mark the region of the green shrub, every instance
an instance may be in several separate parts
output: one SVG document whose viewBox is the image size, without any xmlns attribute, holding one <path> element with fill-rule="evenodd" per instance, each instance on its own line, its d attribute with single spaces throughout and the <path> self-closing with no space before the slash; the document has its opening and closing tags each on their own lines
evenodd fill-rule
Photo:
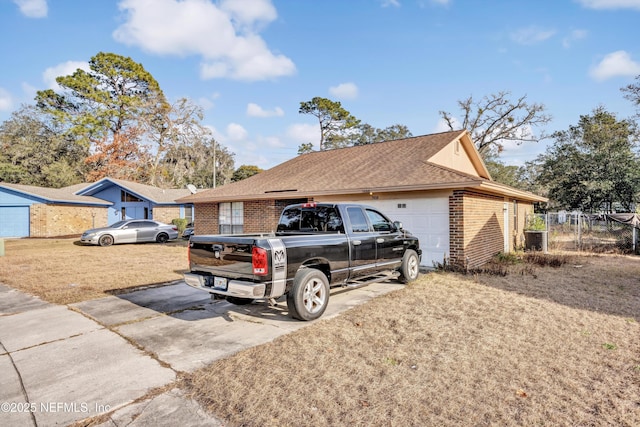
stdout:
<svg viewBox="0 0 640 427">
<path fill-rule="evenodd" d="M 176 218 L 171 221 L 172 224 L 177 226 L 180 236 L 188 224 L 189 220 L 185 218 Z"/>
<path fill-rule="evenodd" d="M 525 231 L 542 231 L 546 230 L 546 225 L 544 220 L 542 217 L 533 215 L 535 216 L 530 217 L 525 227 Z"/>
</svg>

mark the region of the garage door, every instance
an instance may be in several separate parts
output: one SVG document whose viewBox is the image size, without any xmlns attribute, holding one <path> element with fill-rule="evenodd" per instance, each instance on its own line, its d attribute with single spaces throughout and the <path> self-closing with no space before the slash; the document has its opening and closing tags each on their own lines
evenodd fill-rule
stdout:
<svg viewBox="0 0 640 427">
<path fill-rule="evenodd" d="M 378 208 L 392 220 L 402 222 L 404 228 L 419 238 L 422 255 L 422 266 L 433 267 L 435 263 L 442 263 L 444 258 L 449 256 L 449 203 L 448 196 L 440 197 L 409 199 L 379 200 L 373 200 L 361 202 Z"/>
<path fill-rule="evenodd" d="M 0 206 L 0 237 L 29 237 L 29 206 L 14 206 L 4 207 Z"/>
</svg>

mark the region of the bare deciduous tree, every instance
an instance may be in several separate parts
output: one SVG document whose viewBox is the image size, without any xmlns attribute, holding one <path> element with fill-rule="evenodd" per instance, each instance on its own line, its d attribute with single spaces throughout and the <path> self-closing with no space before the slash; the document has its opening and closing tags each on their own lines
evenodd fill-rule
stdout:
<svg viewBox="0 0 640 427">
<path fill-rule="evenodd" d="M 463 128 L 468 130 L 480 153 L 484 157 L 490 157 L 502 151 L 504 142 L 513 141 L 519 144 L 525 142 L 537 142 L 547 137 L 543 131 L 538 134 L 533 133 L 533 127 L 545 125 L 551 121 L 551 116 L 545 113 L 545 105 L 536 103 L 530 104 L 526 102 L 526 95 L 519 98 L 514 102 L 510 100 L 511 93 L 506 90 L 483 97 L 480 101 L 474 101 L 472 96 L 458 102 L 463 116 L 462 123 L 459 123 L 451 113 L 440 110 L 440 114 L 451 130 Z"/>
</svg>

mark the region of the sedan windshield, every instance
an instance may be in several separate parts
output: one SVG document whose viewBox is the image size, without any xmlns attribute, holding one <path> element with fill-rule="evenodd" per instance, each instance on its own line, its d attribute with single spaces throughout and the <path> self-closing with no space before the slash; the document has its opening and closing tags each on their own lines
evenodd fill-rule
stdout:
<svg viewBox="0 0 640 427">
<path fill-rule="evenodd" d="M 126 224 L 128 222 L 126 221 L 119 221 L 115 223 L 114 223 L 109 226 L 109 228 L 119 228 Z"/>
</svg>

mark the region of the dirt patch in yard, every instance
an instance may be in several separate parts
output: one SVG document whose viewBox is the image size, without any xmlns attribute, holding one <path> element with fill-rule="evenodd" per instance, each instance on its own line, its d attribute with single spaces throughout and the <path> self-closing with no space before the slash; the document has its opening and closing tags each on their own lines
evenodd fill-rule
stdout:
<svg viewBox="0 0 640 427">
<path fill-rule="evenodd" d="M 5 241 L 5 256 L 0 257 L 0 282 L 53 303 L 67 304 L 102 297 L 111 291 L 169 282 L 182 279 L 182 274 L 188 267 L 186 242 L 180 241 L 164 244 L 130 244 L 105 247 L 79 245 L 76 239 L 10 239 Z"/>
<path fill-rule="evenodd" d="M 430 273 L 400 291 L 385 295 L 333 319 L 322 319 L 290 335 L 219 361 L 186 377 L 181 385 L 211 411 L 231 425 L 241 426 L 426 425 L 640 425 L 640 260 L 636 257 L 608 256 L 580 257 L 558 268 L 512 265 L 506 276 L 482 274 Z"/>
</svg>

